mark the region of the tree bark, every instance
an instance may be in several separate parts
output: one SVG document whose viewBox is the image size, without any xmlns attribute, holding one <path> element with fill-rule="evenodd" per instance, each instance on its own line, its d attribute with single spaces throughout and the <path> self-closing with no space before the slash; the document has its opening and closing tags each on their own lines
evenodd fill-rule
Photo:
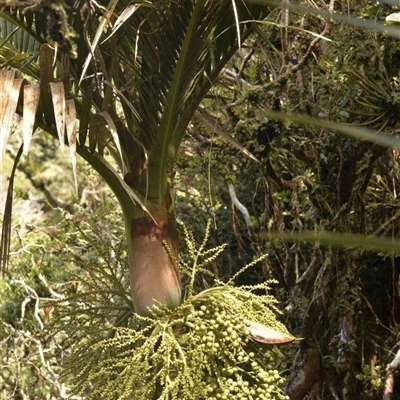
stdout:
<svg viewBox="0 0 400 400">
<path fill-rule="evenodd" d="M 181 291 L 178 260 L 178 236 L 176 226 L 175 213 L 164 206 L 154 205 L 150 208 L 153 219 L 146 215 L 129 221 L 129 240 L 128 244 L 131 290 L 135 311 L 141 315 L 149 315 L 153 306 L 160 303 L 168 307 L 173 308 L 180 304 L 181 298 Z"/>
</svg>

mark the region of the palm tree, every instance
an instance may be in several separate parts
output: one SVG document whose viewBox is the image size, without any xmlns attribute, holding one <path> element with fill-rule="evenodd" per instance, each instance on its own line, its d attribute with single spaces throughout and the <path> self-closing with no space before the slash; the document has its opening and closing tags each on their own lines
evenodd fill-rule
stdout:
<svg viewBox="0 0 400 400">
<path fill-rule="evenodd" d="M 177 233 L 172 189 L 175 158 L 186 129 L 204 97 L 238 47 L 238 41 L 243 40 L 250 34 L 253 21 L 264 17 L 268 11 L 266 7 L 233 0 L 163 0 L 148 2 L 139 1 L 135 3 L 125 0 L 107 2 L 77 1 L 68 5 L 61 0 L 57 2 L 6 2 L 11 8 L 3 8 L 0 15 L 2 19 L 0 57 L 2 89 L 11 88 L 2 104 L 3 116 L 1 143 L 6 143 L 10 130 L 6 115 L 13 116 L 12 95 L 18 99 L 22 80 L 6 69 L 17 68 L 27 80 L 39 82 L 39 86 L 28 85 L 24 80 L 24 95 L 20 98 L 17 111 L 25 116 L 25 153 L 28 147 L 32 125 L 70 145 L 73 164 L 77 152 L 102 176 L 118 198 L 124 215 L 128 248 L 133 301 L 136 312 L 146 314 L 155 301 L 173 307 L 180 303 L 181 295 L 179 272 L 177 265 Z M 9 218 L 4 218 L 2 258 L 5 262 L 9 244 Z M 104 157 L 112 155 L 118 167 L 114 168 Z M 75 132 L 76 115 L 79 122 L 78 138 Z M 32 45 L 22 49 L 27 37 Z"/>
</svg>

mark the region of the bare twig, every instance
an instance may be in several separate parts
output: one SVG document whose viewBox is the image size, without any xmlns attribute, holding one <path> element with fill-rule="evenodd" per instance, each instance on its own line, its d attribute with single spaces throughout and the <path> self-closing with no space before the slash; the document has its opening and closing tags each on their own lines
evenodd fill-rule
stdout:
<svg viewBox="0 0 400 400">
<path fill-rule="evenodd" d="M 189 125 L 187 128 L 187 130 L 192 137 L 200 143 L 200 145 L 206 145 L 206 146 L 210 145 L 210 140 L 201 134 L 193 125 Z"/>
<path fill-rule="evenodd" d="M 39 306 L 40 300 L 38 295 L 36 291 L 22 280 L 21 280 L 16 279 L 11 281 L 11 283 L 16 283 L 20 285 L 29 293 L 31 297 L 27 297 L 23 302 L 21 308 L 22 309 L 21 314 L 21 324 L 23 327 L 23 321 L 25 314 L 25 309 L 26 305 L 32 298 L 33 297 L 35 299 L 34 316 L 36 320 L 37 320 L 41 330 L 45 329 L 44 328 L 43 323 L 39 315 Z"/>
<path fill-rule="evenodd" d="M 243 216 L 245 220 L 249 235 L 250 237 L 251 225 L 250 216 L 248 211 L 246 207 L 238 200 L 233 184 L 229 183 L 228 186 L 230 197 L 232 202 L 236 208 L 240 211 Z"/>
<path fill-rule="evenodd" d="M 242 76 L 243 72 L 247 65 L 253 55 L 255 51 L 255 50 L 254 46 L 244 58 L 242 62 L 237 75 L 239 80 Z"/>
<path fill-rule="evenodd" d="M 43 1 L 39 0 L 21 0 L 23 1 L 17 0 L 0 0 L 0 8 L 9 7 L 24 8 L 25 10 L 30 9 L 36 9 L 44 7 Z"/>
<path fill-rule="evenodd" d="M 49 285 L 45 277 L 40 273 L 39 272 L 38 277 L 43 284 L 52 296 L 58 299 L 64 300 L 65 298 L 65 296 L 54 291 Z"/>
<path fill-rule="evenodd" d="M 248 87 L 252 86 L 251 84 L 242 78 L 241 79 L 240 73 L 237 73 L 227 68 L 222 71 L 222 78 L 226 79 L 226 80 L 239 85 L 241 86 L 244 85 Z"/>
<path fill-rule="evenodd" d="M 315 47 L 320 41 L 325 36 L 330 33 L 331 29 L 331 20 L 327 20 L 323 31 L 316 37 L 312 40 L 304 54 L 297 64 L 288 69 L 282 74 L 273 82 L 274 84 L 283 82 L 287 80 L 293 73 L 297 71 L 304 66 L 309 57 L 312 53 Z M 328 7 L 330 13 L 334 12 L 333 11 L 335 0 L 330 0 L 330 3 Z"/>
<path fill-rule="evenodd" d="M 387 365 L 386 369 L 385 382 L 383 395 L 382 400 L 392 400 L 393 396 L 394 386 L 394 372 L 399 369 L 400 363 L 400 348 L 399 348 L 392 361 Z"/>
<path fill-rule="evenodd" d="M 283 0 L 282 3 L 281 22 L 282 27 L 281 29 L 282 41 L 281 39 L 282 47 L 282 53 L 283 57 L 282 64 L 282 69 L 286 66 L 289 59 L 289 52 L 288 29 L 287 29 L 289 21 L 289 9 L 284 5 L 290 2 L 288 1 L 290 0 Z"/>
<path fill-rule="evenodd" d="M 297 280 L 296 285 L 302 284 L 303 282 L 307 282 L 313 278 L 311 277 L 314 277 L 318 271 L 319 267 L 321 266 L 320 259 L 319 257 L 314 255 L 311 260 L 311 261 L 306 269 L 302 274 Z"/>
</svg>

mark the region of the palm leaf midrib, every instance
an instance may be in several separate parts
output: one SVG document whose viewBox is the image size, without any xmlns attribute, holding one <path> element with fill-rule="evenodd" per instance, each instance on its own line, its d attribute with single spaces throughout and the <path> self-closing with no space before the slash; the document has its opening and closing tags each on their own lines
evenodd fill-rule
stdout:
<svg viewBox="0 0 400 400">
<path fill-rule="evenodd" d="M 227 34 L 236 35 L 236 31 L 233 12 L 230 8 L 232 1 L 225 1 L 217 2 L 204 0 L 200 1 L 186 2 L 192 4 L 197 13 L 183 16 L 180 9 L 178 15 L 176 10 L 163 17 L 163 28 L 159 30 L 153 29 L 151 34 L 142 33 L 142 39 L 139 46 L 140 53 L 137 59 L 144 59 L 141 69 L 136 69 L 137 101 L 136 107 L 141 119 L 138 123 L 138 130 L 143 142 L 150 146 L 158 138 L 167 134 L 168 139 L 164 141 L 163 150 L 167 143 L 179 143 L 185 129 L 202 97 L 207 91 L 216 77 L 213 71 L 221 69 L 219 61 L 227 62 L 225 55 L 235 47 L 236 36 L 227 39 L 221 37 Z M 139 20 L 147 17 L 140 16 L 138 21 L 129 25 L 125 33 L 124 38 L 134 37 L 137 33 L 134 27 L 140 25 Z M 121 57 L 127 62 L 132 55 L 132 48 L 128 45 L 124 45 Z M 196 29 L 188 30 L 195 19 Z M 179 29 L 173 27 L 179 19 Z M 149 27 L 156 25 L 149 22 Z"/>
</svg>

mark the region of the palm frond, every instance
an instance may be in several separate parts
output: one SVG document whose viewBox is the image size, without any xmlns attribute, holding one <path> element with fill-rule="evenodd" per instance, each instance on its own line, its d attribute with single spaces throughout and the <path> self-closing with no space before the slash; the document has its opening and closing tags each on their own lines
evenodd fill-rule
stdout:
<svg viewBox="0 0 400 400">
<path fill-rule="evenodd" d="M 177 143 L 180 139 L 177 130 L 182 134 L 202 98 L 214 82 L 217 74 L 226 62 L 225 57 L 228 53 L 237 48 L 237 38 L 235 13 L 230 0 L 218 1 L 203 0 L 180 3 L 161 2 L 165 7 L 154 10 L 142 10 L 150 15 L 141 15 L 140 10 L 136 13 L 138 29 L 132 29 L 135 25 L 130 22 L 126 37 L 138 36 L 138 54 L 135 67 L 132 71 L 137 83 L 135 87 L 138 99 L 137 107 L 141 120 L 138 127 L 142 142 L 149 146 L 154 142 L 154 138 L 161 137 L 170 144 L 174 135 Z M 252 13 L 241 3 L 237 6 L 240 19 L 256 18 L 260 16 L 261 10 L 257 8 L 258 13 Z M 120 54 L 127 62 L 132 56 L 132 49 L 128 47 L 128 52 Z M 240 25 L 241 34 L 246 29 L 246 25 Z M 169 3 L 166 9 L 165 3 Z"/>
<path fill-rule="evenodd" d="M 39 68 L 37 64 L 32 62 L 38 57 L 37 53 L 20 53 L 19 50 L 4 46 L 0 46 L 0 68 L 13 68 L 17 69 L 23 73 L 35 77 L 39 77 Z"/>
<path fill-rule="evenodd" d="M 31 13 L 13 12 L 5 9 L 1 11 L 1 29 L 0 37 L 3 39 L 17 28 L 18 32 L 16 39 L 11 39 L 11 44 L 13 45 L 21 51 L 34 51 L 35 46 L 34 42 L 41 44 L 45 42 L 45 28 L 46 24 L 42 14 L 36 13 Z M 26 43 L 29 42 L 31 47 L 21 47 L 22 43 Z M 28 39 L 25 34 L 29 36 Z"/>
<path fill-rule="evenodd" d="M 264 7 L 247 5 L 242 1 L 225 0 L 221 1 L 197 0 L 178 2 L 166 0 L 133 3 L 123 0 L 116 2 L 91 4 L 92 10 L 78 3 L 67 25 L 78 31 L 80 37 L 74 39 L 78 46 L 79 58 L 71 63 L 71 76 L 73 89 L 77 95 L 76 100 L 78 113 L 83 104 L 81 100 L 94 77 L 96 84 L 96 92 L 91 98 L 92 105 L 100 112 L 105 111 L 117 117 L 116 125 L 127 164 L 131 164 L 144 146 L 150 157 L 155 159 L 156 181 L 165 173 L 165 166 L 171 162 L 196 108 L 215 80 L 219 72 L 236 49 L 239 35 L 245 38 L 251 28 L 250 24 L 239 22 L 257 19 L 269 11 Z M 46 32 L 46 11 L 41 12 L 13 13 L 5 11 L 1 14 L 10 23 L 29 35 L 39 44 L 51 38 L 51 32 Z M 119 99 L 124 111 L 122 116 L 112 97 L 112 91 Z M 93 13 L 99 11 L 108 17 L 100 20 Z M 105 85 L 112 85 L 111 97 L 106 93 Z M 82 71 L 86 72 L 83 81 L 79 82 Z M 83 128 L 87 127 L 87 116 L 83 122 Z M 80 145 L 84 144 L 81 140 L 85 136 L 83 132 L 80 136 Z M 115 68 L 117 60 L 121 68 Z M 30 70 L 32 75 L 38 71 Z M 13 64 L 18 66 L 19 59 Z M 96 38 L 91 43 L 90 37 Z M 13 65 L 8 61 L 7 66 Z"/>
<path fill-rule="evenodd" d="M 22 53 L 37 53 L 41 44 L 30 34 L 19 27 L 13 23 L 3 18 L 0 18 L 0 41 L 2 41 L 0 47 L 4 45 L 12 48 Z"/>
<path fill-rule="evenodd" d="M 159 183 L 165 181 L 167 166 L 171 165 L 186 129 L 200 102 L 215 81 L 220 71 L 237 48 L 238 33 L 245 38 L 251 30 L 251 24 L 238 24 L 237 21 L 258 19 L 268 11 L 265 7 L 247 6 L 242 2 L 235 2 L 235 9 L 231 0 L 217 1 L 203 0 L 183 2 L 160 1 L 153 3 L 151 7 L 137 8 L 126 23 L 118 26 L 118 31 L 111 30 L 118 42 L 118 56 L 124 69 L 114 73 L 114 84 L 119 84 L 118 90 L 126 96 L 124 103 L 128 102 L 134 110 L 133 113 L 124 107 L 125 117 L 132 126 L 131 130 L 149 153 L 152 178 Z M 165 189 L 162 185 L 157 185 L 157 192 L 152 197 L 161 198 Z M 120 2 L 117 7 L 118 13 L 123 12 L 126 5 Z"/>
</svg>

